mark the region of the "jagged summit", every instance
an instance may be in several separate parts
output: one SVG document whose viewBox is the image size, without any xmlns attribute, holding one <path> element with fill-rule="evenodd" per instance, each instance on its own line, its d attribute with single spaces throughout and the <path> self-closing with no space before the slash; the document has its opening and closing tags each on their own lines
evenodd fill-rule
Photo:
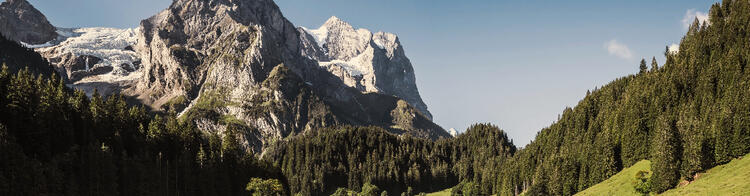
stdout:
<svg viewBox="0 0 750 196">
<path fill-rule="evenodd" d="M 326 21 L 323 26 L 333 26 L 339 24 L 341 24 L 350 26 L 352 26 L 342 20 L 336 16 L 332 16 L 327 20 Z"/>
<path fill-rule="evenodd" d="M 363 92 L 374 92 L 392 95 L 404 99 L 410 104 L 418 108 L 421 113 L 431 119 L 431 115 L 418 92 L 414 70 L 399 41 L 395 34 L 384 32 L 378 32 L 374 33 L 364 28 L 356 29 L 348 23 L 333 15 L 320 27 L 316 29 L 311 29 L 303 27 L 299 28 L 303 55 L 313 60 L 318 61 L 319 65 L 325 68 L 338 77 L 347 85 L 358 89 Z"/>
<path fill-rule="evenodd" d="M 0 3 L 0 32 L 8 38 L 17 41 L 27 44 L 43 44 L 56 38 L 57 36 L 56 30 L 42 13 L 35 8 L 26 0 L 7 0 L 7 1 Z"/>
</svg>

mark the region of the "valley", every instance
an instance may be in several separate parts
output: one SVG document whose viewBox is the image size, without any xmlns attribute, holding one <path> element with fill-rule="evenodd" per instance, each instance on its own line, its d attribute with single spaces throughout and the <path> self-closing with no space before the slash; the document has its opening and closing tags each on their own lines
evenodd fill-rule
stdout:
<svg viewBox="0 0 750 196">
<path fill-rule="evenodd" d="M 45 15 L 25 0 L 7 0 L 0 4 L 0 153 L 0 195 L 420 195 L 706 195 L 747 195 L 750 145 L 750 40 L 750 2 L 729 0 L 713 4 L 705 20 L 694 19 L 676 48 L 665 47 L 661 64 L 655 57 L 641 59 L 636 73 L 616 78 L 607 84 L 588 91 L 575 106 L 564 108 L 557 120 L 538 132 L 528 145 L 518 146 L 498 124 L 476 123 L 460 131 L 441 128 L 419 91 L 414 67 L 396 33 L 369 31 L 332 16 L 316 29 L 297 26 L 290 22 L 273 0 L 174 0 L 169 7 L 141 21 L 137 28 L 122 29 L 102 27 L 70 28 L 52 26 Z"/>
</svg>

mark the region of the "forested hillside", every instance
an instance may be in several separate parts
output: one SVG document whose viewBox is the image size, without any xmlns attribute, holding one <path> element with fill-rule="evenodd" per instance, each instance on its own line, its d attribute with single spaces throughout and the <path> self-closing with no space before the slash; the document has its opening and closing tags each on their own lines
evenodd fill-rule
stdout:
<svg viewBox="0 0 750 196">
<path fill-rule="evenodd" d="M 3 61 L 9 66 L 3 66 L 0 74 L 0 146 L 0 195 L 224 195 L 243 195 L 252 177 L 283 179 L 279 170 L 241 151 L 237 140 L 231 130 L 222 139 L 216 134 L 203 135 L 188 124 L 179 122 L 172 113 L 165 117 L 148 115 L 143 107 L 128 107 L 122 96 L 102 97 L 95 93 L 88 98 L 82 91 L 73 91 L 67 88 L 58 76 L 33 74 L 31 70 L 41 73 L 53 73 L 38 67 L 29 69 L 43 61 L 37 54 L 10 41 L 1 41 L 0 46 Z M 15 72 L 7 67 L 15 67 L 21 71 Z"/>
<path fill-rule="evenodd" d="M 665 51 L 666 61 L 661 67 L 654 60 L 649 70 L 645 61 L 641 61 L 641 69 L 639 73 L 618 79 L 589 93 L 575 108 L 566 109 L 557 122 L 539 132 L 535 140 L 517 153 L 509 163 L 499 168 L 502 172 L 493 192 L 503 195 L 512 195 L 528 189 L 530 195 L 571 195 L 606 179 L 624 168 L 644 159 L 650 159 L 653 164 L 652 191 L 661 192 L 675 186 L 680 179 L 692 180 L 695 173 L 729 161 L 750 151 L 750 72 L 747 67 L 750 56 L 750 31 L 750 2 L 726 0 L 710 8 L 710 22 L 702 24 L 695 22 L 680 43 L 679 52 Z"/>
<path fill-rule="evenodd" d="M 18 43 L 14 41 L 7 39 L 4 35 L 0 35 L 0 66 L 4 65 L 8 66 L 10 73 L 15 73 L 21 69 L 28 68 L 32 73 L 41 74 L 45 76 L 49 76 L 56 72 L 48 62 L 32 49 L 25 48 Z"/>
<path fill-rule="evenodd" d="M 434 141 L 406 136 L 397 136 L 377 127 L 344 127 L 323 129 L 308 135 L 300 136 L 287 141 L 280 142 L 271 150 L 272 154 L 265 156 L 281 167 L 282 171 L 289 181 L 291 192 L 316 195 L 333 193 L 337 188 L 347 188 L 359 191 L 365 189 L 365 184 L 373 185 L 394 195 L 404 192 L 414 193 L 435 191 L 451 187 L 462 181 L 475 182 L 471 190 L 489 192 L 491 183 L 499 177 L 496 168 L 515 153 L 516 148 L 504 132 L 495 126 L 486 124 L 478 124 L 469 128 L 467 132 L 456 138 Z"/>
</svg>

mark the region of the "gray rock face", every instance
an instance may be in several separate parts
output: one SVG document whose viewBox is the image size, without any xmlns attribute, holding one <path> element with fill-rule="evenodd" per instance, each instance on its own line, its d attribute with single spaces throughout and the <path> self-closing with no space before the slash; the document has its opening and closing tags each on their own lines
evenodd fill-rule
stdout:
<svg viewBox="0 0 750 196">
<path fill-rule="evenodd" d="M 355 29 L 349 24 L 334 16 L 317 29 L 299 28 L 303 49 L 303 55 L 311 59 L 318 61 L 320 65 L 343 80 L 345 84 L 366 93 L 371 92 L 387 94 L 402 98 L 415 107 L 423 114 L 431 119 L 432 117 L 421 97 L 417 89 L 415 75 L 412 65 L 406 56 L 397 36 L 391 33 L 379 32 L 373 33 L 366 29 Z"/>
<path fill-rule="evenodd" d="M 276 66 L 282 64 L 304 66 L 299 57 L 297 34 L 293 25 L 284 18 L 276 5 L 271 0 L 242 1 L 236 0 L 177 0 L 167 9 L 141 23 L 138 42 L 133 48 L 142 58 L 142 77 L 136 81 L 134 86 L 124 91 L 156 109 L 166 108 L 178 101 L 185 100 L 187 107 L 180 112 L 204 131 L 224 134 L 229 130 L 239 131 L 243 142 L 250 150 L 258 152 L 267 142 L 334 122 L 326 112 L 310 113 L 320 107 L 322 102 L 306 96 L 283 92 L 287 87 L 302 92 L 301 80 L 293 83 L 297 86 L 277 86 L 265 83 Z M 293 73 L 284 71 L 276 77 L 287 77 Z"/>
<path fill-rule="evenodd" d="M 25 0 L 8 0 L 0 4 L 0 33 L 12 40 L 23 42 L 27 44 L 42 44 L 55 39 L 57 35 L 55 27 L 51 25 L 44 15 L 36 9 L 28 2 Z"/>
</svg>

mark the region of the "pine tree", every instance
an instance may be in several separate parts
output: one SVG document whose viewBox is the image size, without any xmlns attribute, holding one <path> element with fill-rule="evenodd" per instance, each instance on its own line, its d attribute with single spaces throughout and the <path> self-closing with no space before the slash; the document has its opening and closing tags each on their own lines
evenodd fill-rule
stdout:
<svg viewBox="0 0 750 196">
<path fill-rule="evenodd" d="M 651 72 L 653 72 L 657 71 L 659 67 L 658 68 L 658 64 L 655 58 L 656 57 L 652 57 L 651 68 Z"/>
<path fill-rule="evenodd" d="M 639 69 L 640 69 L 639 73 L 641 74 L 646 73 L 648 69 L 645 58 L 642 58 L 641 62 L 640 60 L 640 64 Z"/>
<path fill-rule="evenodd" d="M 674 121 L 671 116 L 663 115 L 659 117 L 657 128 L 652 143 L 651 160 L 652 162 L 651 167 L 653 172 L 652 181 L 653 191 L 660 193 L 674 187 L 677 183 L 680 176 L 678 172 L 679 158 L 678 156 L 679 152 L 679 141 Z"/>
</svg>

